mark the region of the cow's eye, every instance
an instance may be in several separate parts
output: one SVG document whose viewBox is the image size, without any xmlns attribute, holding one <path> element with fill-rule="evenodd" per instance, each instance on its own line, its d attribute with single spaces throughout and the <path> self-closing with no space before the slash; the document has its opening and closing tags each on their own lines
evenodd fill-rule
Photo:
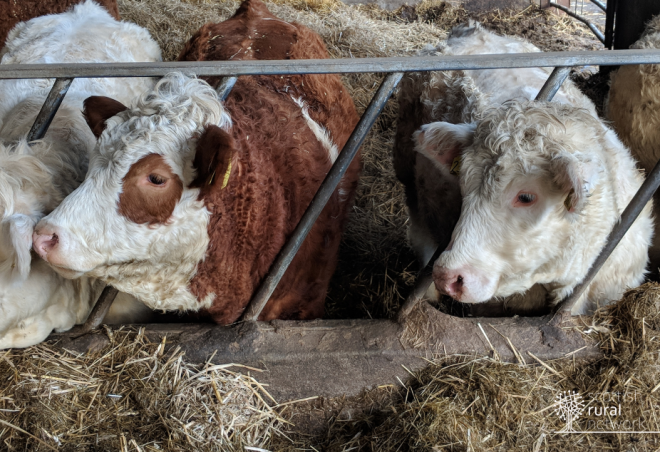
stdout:
<svg viewBox="0 0 660 452">
<path fill-rule="evenodd" d="M 536 195 L 529 193 L 519 193 L 517 197 L 517 204 L 522 205 L 529 205 L 533 203 L 536 199 Z"/>
<path fill-rule="evenodd" d="M 162 185 L 166 182 L 165 178 L 162 177 L 156 174 L 150 174 L 148 177 L 149 182 L 150 182 L 155 185 Z"/>
</svg>

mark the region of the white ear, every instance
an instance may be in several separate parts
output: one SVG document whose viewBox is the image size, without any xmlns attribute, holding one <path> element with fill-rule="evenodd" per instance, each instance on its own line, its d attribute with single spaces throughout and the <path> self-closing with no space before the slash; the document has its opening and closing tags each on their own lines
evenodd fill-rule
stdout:
<svg viewBox="0 0 660 452">
<path fill-rule="evenodd" d="M 6 260 L 2 265 L 4 270 L 11 269 L 12 276 L 18 276 L 19 279 L 25 279 L 29 275 L 31 260 L 32 236 L 36 223 L 31 217 L 21 214 L 16 214 L 8 217 L 3 220 L 4 226 L 2 232 L 9 235 L 8 240 L 5 240 L 5 244 L 10 246 L 10 249 L 5 252 Z"/>
<path fill-rule="evenodd" d="M 416 145 L 415 150 L 430 159 L 436 166 L 451 169 L 453 164 L 460 156 L 465 148 L 472 144 L 476 124 L 453 124 L 445 122 L 437 122 L 424 125 L 412 135 Z"/>
<path fill-rule="evenodd" d="M 603 168 L 602 163 L 593 156 L 589 156 L 581 153 L 571 153 L 563 152 L 552 160 L 552 168 L 555 181 L 566 194 L 566 198 L 564 203 L 568 212 L 578 212 L 582 210 L 586 204 L 586 199 L 592 195 L 599 181 Z"/>
</svg>

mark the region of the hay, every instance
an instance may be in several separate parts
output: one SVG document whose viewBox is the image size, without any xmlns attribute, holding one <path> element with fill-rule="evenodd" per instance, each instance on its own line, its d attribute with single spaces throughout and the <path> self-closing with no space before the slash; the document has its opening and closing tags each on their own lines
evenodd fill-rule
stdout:
<svg viewBox="0 0 660 452">
<path fill-rule="evenodd" d="M 525 356 L 528 365 L 508 364 L 490 358 L 460 357 L 438 358 L 427 368 L 416 374 L 400 393 L 397 402 L 370 409 L 356 419 L 343 419 L 337 414 L 328 424 L 328 428 L 313 438 L 301 437 L 295 445 L 277 441 L 276 450 L 313 450 L 336 451 L 352 450 L 369 451 L 565 451 L 569 450 L 634 451 L 657 450 L 657 435 L 652 433 L 560 434 L 567 423 L 556 414 L 558 394 L 578 391 L 587 407 L 574 425 L 575 430 L 660 431 L 660 386 L 658 378 L 660 343 L 660 284 L 649 283 L 627 293 L 620 302 L 600 311 L 591 323 L 583 325 L 579 330 L 599 340 L 605 357 L 595 362 L 582 363 L 570 357 L 546 363 L 532 356 Z M 598 417 L 594 408 L 620 406 L 620 414 Z"/>
<path fill-rule="evenodd" d="M 230 364 L 222 366 L 195 366 L 187 363 L 179 351 L 164 353 L 165 343 L 151 343 L 139 332 L 106 329 L 111 344 L 93 355 L 81 356 L 43 344 L 24 350 L 2 351 L 0 356 L 0 437 L 2 450 L 31 450 L 90 451 L 94 450 L 147 451 L 163 450 L 176 451 L 242 451 L 245 446 L 262 447 L 281 426 L 280 417 L 266 404 L 275 405 L 265 391 L 250 375 L 250 370 Z"/>
</svg>

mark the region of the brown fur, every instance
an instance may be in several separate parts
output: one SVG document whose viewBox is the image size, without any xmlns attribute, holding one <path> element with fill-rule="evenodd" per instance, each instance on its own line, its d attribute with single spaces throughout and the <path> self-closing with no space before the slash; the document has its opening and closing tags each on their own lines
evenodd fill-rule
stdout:
<svg viewBox="0 0 660 452">
<path fill-rule="evenodd" d="M 166 223 L 171 216 L 174 209 L 182 194 L 183 185 L 179 177 L 172 172 L 171 168 L 162 156 L 157 154 L 149 154 L 132 165 L 122 182 L 122 192 L 119 197 L 118 212 L 129 220 L 139 224 L 159 224 Z M 149 180 L 149 176 L 155 176 L 163 183 L 154 184 Z"/>
<path fill-rule="evenodd" d="M 83 115 L 88 125 L 96 138 L 100 137 L 106 127 L 106 121 L 112 117 L 128 108 L 120 102 L 108 97 L 102 96 L 91 96 L 83 101 Z"/>
<path fill-rule="evenodd" d="M 354 105 L 337 75 L 240 77 L 225 104 L 233 122 L 232 168 L 228 186 L 222 190 L 220 180 L 225 174 L 216 168 L 215 183 L 204 190 L 201 195 L 212 214 L 208 230 L 211 243 L 205 260 L 199 264 L 197 273 L 190 285 L 192 291 L 200 300 L 210 293 L 217 294 L 209 313 L 217 323 L 227 324 L 237 320 L 301 217 L 331 166 L 327 152 L 311 131 L 291 96 L 302 99 L 309 107 L 310 116 L 329 131 L 333 141 L 341 150 L 358 120 Z M 260 320 L 283 319 L 308 319 L 322 317 L 328 283 L 336 265 L 338 248 L 344 224 L 357 184 L 360 163 L 356 157 L 339 186 L 349 194 L 341 201 L 338 192 L 334 193 L 260 316 Z M 272 15 L 259 0 L 248 0 L 242 4 L 234 17 L 222 23 L 204 25 L 186 45 L 179 58 L 187 61 L 257 59 L 284 59 L 327 58 L 328 54 L 319 36 L 302 25 L 285 23 Z M 196 166 L 198 183 L 210 178 L 209 167 Z M 195 161 L 210 162 L 214 159 L 206 155 Z M 217 85 L 218 78 L 208 78 L 210 84 Z M 224 159 L 220 158 L 215 160 L 220 165 Z"/>
<path fill-rule="evenodd" d="M 8 33 L 17 23 L 48 14 L 58 14 L 64 12 L 74 5 L 81 3 L 84 0 L 0 0 L 0 47 L 4 46 Z M 94 0 L 106 9 L 115 19 L 120 20 L 120 17 L 116 0 Z"/>
</svg>

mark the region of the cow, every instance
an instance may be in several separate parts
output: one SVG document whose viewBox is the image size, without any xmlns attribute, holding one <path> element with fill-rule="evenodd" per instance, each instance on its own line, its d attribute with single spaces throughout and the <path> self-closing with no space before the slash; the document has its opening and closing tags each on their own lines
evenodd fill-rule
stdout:
<svg viewBox="0 0 660 452">
<path fill-rule="evenodd" d="M 39 223 L 34 234 L 34 250 L 56 270 L 67 278 L 85 275 L 99 278 L 156 309 L 203 311 L 216 322 L 224 325 L 237 321 L 301 217 L 358 120 L 354 105 L 338 75 L 241 76 L 223 105 L 210 83 L 178 73 L 169 73 L 131 109 L 107 97 L 91 97 L 84 102 L 89 124 L 99 137 L 85 182 Z M 258 319 L 314 319 L 323 315 L 325 293 L 336 264 L 341 233 L 355 192 L 360 165 L 356 157 L 330 199 Z M 328 58 L 328 54 L 319 36 L 300 24 L 280 21 L 259 0 L 246 0 L 228 21 L 202 27 L 184 48 L 180 60 Z"/>
<path fill-rule="evenodd" d="M 31 256 L 33 228 L 42 217 L 56 208 L 59 203 L 82 182 L 87 171 L 88 155 L 96 144 L 95 136 L 89 129 L 82 112 L 84 100 L 92 95 L 110 94 L 129 104 L 138 94 L 154 86 L 154 80 L 141 78 L 76 79 L 69 89 L 50 127 L 42 140 L 28 142 L 26 136 L 52 85 L 52 80 L 4 80 L 0 81 L 0 246 L 0 348 L 25 347 L 43 341 L 52 330 L 63 331 L 85 320 L 105 284 L 99 280 L 87 277 L 76 280 L 67 280 L 56 273 L 43 261 Z M 91 62 L 107 63 L 121 61 L 160 61 L 160 50 L 147 31 L 135 25 L 117 21 L 104 9 L 92 1 L 87 1 L 62 14 L 38 17 L 17 25 L 9 34 L 0 64 L 21 64 Z M 150 311 L 127 294 L 121 294 L 106 322 L 146 319 Z"/>
<path fill-rule="evenodd" d="M 84 0 L 23 0 L 19 1 L 13 0 L 0 0 L 0 48 L 5 44 L 8 34 L 15 26 L 21 22 L 27 21 L 36 17 L 62 13 L 69 9 L 73 6 L 82 2 Z M 120 20 L 120 17 L 116 0 L 94 0 L 106 9 L 116 20 Z"/>
<path fill-rule="evenodd" d="M 618 136 L 630 149 L 633 155 L 648 175 L 660 158 L 660 65 L 625 65 L 610 74 L 610 88 L 606 103 L 606 114 Z M 640 49 L 660 49 L 660 15 L 651 20 L 642 36 L 631 48 Z M 660 254 L 660 216 L 656 211 L 655 218 L 655 232 L 654 242 L 649 252 L 651 264 L 650 269 L 655 278 L 659 278 Z M 656 194 L 654 198 L 656 205 L 660 200 L 660 195 Z"/>
<path fill-rule="evenodd" d="M 422 264 L 428 262 L 437 246 L 444 250 L 434 264 L 433 275 L 437 291 L 464 303 L 474 304 L 516 296 L 514 309 L 526 311 L 563 300 L 583 278 L 599 252 L 617 219 L 643 181 L 629 152 L 612 131 L 599 120 L 593 104 L 568 80 L 550 103 L 533 101 L 550 72 L 543 68 L 416 73 L 404 79 L 399 96 L 400 108 L 394 152 L 395 167 L 399 180 L 404 184 L 410 217 L 409 239 Z M 638 285 L 644 278 L 651 232 L 650 203 L 571 311 L 581 315 L 620 298 L 627 287 Z M 536 52 L 540 50 L 523 40 L 492 34 L 476 22 L 454 28 L 446 44 L 425 53 L 447 55 Z"/>
</svg>

